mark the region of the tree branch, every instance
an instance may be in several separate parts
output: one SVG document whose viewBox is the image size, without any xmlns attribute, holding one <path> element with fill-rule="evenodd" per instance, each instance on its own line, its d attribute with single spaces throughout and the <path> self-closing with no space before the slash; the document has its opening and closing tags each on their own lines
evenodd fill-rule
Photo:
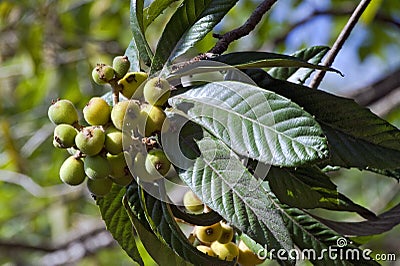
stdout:
<svg viewBox="0 0 400 266">
<path fill-rule="evenodd" d="M 354 99 L 360 105 L 368 107 L 373 112 L 379 116 L 383 117 L 389 113 L 394 109 L 400 106 L 400 66 L 392 72 L 388 74 L 376 81 L 371 84 L 364 87 L 358 88 L 344 95 L 345 97 Z"/>
<path fill-rule="evenodd" d="M 394 91 L 400 88 L 400 67 L 381 78 L 370 85 L 360 88 L 355 89 L 353 92 L 348 94 L 347 96 L 354 99 L 358 104 L 365 106 L 371 105 L 381 100 Z"/>
<path fill-rule="evenodd" d="M 81 230 L 71 231 L 68 233 L 69 239 L 68 239 L 61 243 L 56 244 L 47 242 L 41 243 L 29 243 L 29 241 L 23 240 L 19 240 L 21 241 L 16 240 L 0 239 L 0 249 L 3 250 L 7 249 L 9 250 L 16 249 L 30 251 L 53 252 L 68 248 L 72 243 L 83 242 L 105 232 L 105 233 L 110 234 L 105 228 L 103 223 L 98 223 L 90 225 L 94 227 L 87 231 L 83 232 Z"/>
<path fill-rule="evenodd" d="M 365 10 L 369 4 L 371 0 L 362 0 L 357 7 L 343 29 L 336 40 L 326 58 L 324 61 L 323 65 L 330 67 L 333 64 L 334 60 L 350 35 L 351 32 L 354 28 L 362 14 Z M 320 84 L 322 80 L 325 75 L 326 71 L 318 71 L 311 82 L 310 85 L 311 88 L 317 88 Z"/>
<path fill-rule="evenodd" d="M 213 36 L 219 39 L 215 46 L 208 52 L 210 53 L 217 54 L 221 54 L 227 50 L 229 45 L 234 41 L 239 39 L 249 34 L 257 25 L 261 20 L 263 16 L 272 6 L 278 0 L 264 0 L 254 11 L 251 15 L 243 25 L 237 28 L 222 35 L 214 34 Z"/>
<path fill-rule="evenodd" d="M 397 88 L 397 89 L 393 91 L 378 101 L 373 103 L 374 104 L 369 105 L 370 110 L 379 116 L 383 117 L 387 115 L 393 110 L 399 107 L 400 107 L 400 88 Z"/>
<path fill-rule="evenodd" d="M 29 176 L 19 173 L 11 171 L 5 170 L 0 170 L 0 181 L 5 182 L 12 183 L 20 186 L 35 197 L 43 198 L 46 197 L 50 198 L 51 197 L 58 197 L 69 194 L 77 193 L 81 193 L 83 187 L 76 187 L 72 188 L 65 185 L 64 184 L 45 187 L 43 187 L 38 184 Z"/>
<path fill-rule="evenodd" d="M 93 228 L 88 231 L 84 232 L 77 230 L 79 232 L 70 232 L 69 235 L 73 234 L 74 236 L 59 244 L 43 242 L 45 243 L 29 243 L 29 241 L 20 241 L 0 239 L 0 253 L 3 252 L 7 256 L 14 259 L 13 254 L 17 260 L 19 255 L 21 257 L 21 251 L 30 252 L 34 252 L 45 253 L 38 264 L 39 265 L 62 265 L 74 263 L 85 257 L 93 255 L 100 249 L 117 246 L 116 242 L 110 233 L 106 229 L 102 223 L 92 224 Z"/>
<path fill-rule="evenodd" d="M 117 243 L 109 232 L 104 228 L 93 232 L 91 235 L 85 235 L 85 237 L 78 240 L 80 241 L 69 242 L 67 245 L 63 243 L 62 248 L 59 248 L 53 252 L 48 253 L 43 256 L 40 261 L 40 265 L 69 265 L 77 262 L 81 260 L 85 257 L 88 257 L 93 255 L 100 250 L 105 248 L 116 247 Z"/>
<path fill-rule="evenodd" d="M 335 10 L 331 9 L 329 10 L 316 10 L 308 16 L 287 27 L 287 29 L 280 35 L 274 39 L 273 43 L 275 46 L 280 43 L 284 42 L 292 31 L 301 26 L 307 23 L 320 16 L 346 16 L 351 15 L 353 11 L 344 9 L 340 10 Z M 396 20 L 396 19 L 389 16 L 380 12 L 378 12 L 375 17 L 375 20 L 381 22 L 391 24 L 396 27 L 400 29 L 400 21 Z"/>
</svg>

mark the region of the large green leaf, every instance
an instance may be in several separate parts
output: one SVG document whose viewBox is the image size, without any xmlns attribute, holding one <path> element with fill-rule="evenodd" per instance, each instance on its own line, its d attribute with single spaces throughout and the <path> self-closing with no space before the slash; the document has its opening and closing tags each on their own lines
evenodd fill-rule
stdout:
<svg viewBox="0 0 400 266">
<path fill-rule="evenodd" d="M 106 224 L 107 228 L 118 242 L 119 244 L 133 260 L 137 262 L 141 265 L 144 265 L 139 252 L 136 246 L 136 243 L 133 234 L 132 225 L 129 217 L 123 205 L 122 200 L 125 193 L 125 188 L 118 185 L 113 185 L 111 191 L 104 197 L 99 198 L 95 201 L 99 207 L 102 217 Z"/>
<path fill-rule="evenodd" d="M 151 50 L 146 40 L 143 27 L 143 9 L 144 5 L 143 4 L 144 0 L 131 0 L 130 9 L 130 24 L 131 30 L 133 34 L 133 39 L 136 45 L 135 46 L 139 53 L 139 58 L 143 60 L 146 65 L 150 66 L 151 62 L 152 54 Z"/>
<path fill-rule="evenodd" d="M 367 109 L 360 106 L 352 100 L 330 94 L 326 92 L 318 90 L 314 90 L 307 87 L 284 81 L 274 79 L 265 72 L 261 70 L 249 70 L 245 72 L 252 77 L 260 87 L 270 90 L 289 98 L 301 106 L 308 112 L 313 115 L 320 125 L 328 139 L 329 144 L 330 156 L 329 164 L 345 167 L 356 167 L 362 169 L 395 169 L 399 168 L 400 162 L 400 131 L 395 127 L 377 116 Z"/>
<path fill-rule="evenodd" d="M 179 0 L 153 0 L 150 5 L 144 9 L 143 14 L 143 19 L 144 29 L 146 29 L 157 17 L 163 13 L 165 9 L 166 9 L 174 2 L 181 1 Z"/>
<path fill-rule="evenodd" d="M 167 61 L 171 54 L 182 37 L 192 26 L 195 22 L 201 18 L 200 15 L 205 11 L 208 6 L 212 1 L 210 0 L 185 0 L 182 4 L 177 10 L 168 22 L 158 43 L 151 68 L 151 73 L 154 73 L 160 70 Z"/>
<path fill-rule="evenodd" d="M 196 249 L 189 241 L 187 237 L 183 233 L 179 227 L 172 214 L 169 204 L 150 195 L 143 190 L 141 190 L 141 203 L 146 212 L 147 218 L 154 232 L 159 236 L 160 240 L 172 250 L 173 250 L 184 259 L 196 265 L 205 265 L 203 266 L 212 265 L 230 266 L 234 263 L 227 261 L 223 261 L 205 254 Z M 175 257 L 164 257 L 163 262 L 159 265 L 184 265 L 178 263 Z M 160 186 L 160 194 L 156 195 L 162 200 L 166 194 L 162 187 L 163 185 L 161 181 L 158 185 Z"/>
<path fill-rule="evenodd" d="M 279 209 L 283 214 L 283 218 L 287 227 L 296 246 L 301 250 L 304 250 L 302 254 L 307 255 L 308 259 L 315 265 L 327 266 L 348 265 L 380 265 L 369 257 L 368 257 L 370 253 L 365 253 L 352 243 L 349 239 L 345 238 L 327 227 L 306 213 L 298 209 L 280 203 L 275 199 L 276 209 Z M 348 254 L 347 257 L 343 256 L 340 258 L 340 254 Z M 359 258 L 355 257 L 351 256 L 355 254 L 359 254 Z M 270 194 L 271 199 L 274 199 L 274 195 Z M 268 190 L 268 186 L 264 183 L 266 189 Z M 341 248 L 338 247 L 339 244 Z"/>
<path fill-rule="evenodd" d="M 138 26 L 138 31 L 139 29 L 141 33 L 144 34 L 143 16 L 144 4 L 144 0 L 131 0 L 131 8 L 130 13 L 131 11 L 131 16 L 134 16 L 136 19 L 137 24 L 135 23 L 136 26 Z M 133 24 L 132 24 L 131 25 L 133 31 Z M 131 18 L 131 22 L 132 23 L 132 17 Z"/>
<path fill-rule="evenodd" d="M 274 93 L 263 90 L 258 87 L 240 82 L 226 81 L 210 83 L 201 87 L 192 89 L 182 94 L 170 98 L 169 103 L 174 107 L 188 114 L 189 118 L 205 128 L 240 155 L 252 158 L 264 163 L 285 166 L 298 166 L 308 162 L 316 161 L 326 158 L 328 152 L 326 140 L 318 123 L 306 112 L 300 107 L 289 100 Z"/>
<path fill-rule="evenodd" d="M 271 167 L 268 173 L 267 179 L 272 192 L 278 197 L 279 201 L 293 207 L 309 209 L 314 208 L 323 208 L 333 210 L 350 211 L 359 213 L 362 216 L 367 219 L 372 219 L 376 218 L 375 214 L 363 207 L 354 203 L 345 196 L 338 192 L 335 184 L 330 181 L 329 177 L 317 168 L 315 167 L 300 167 L 296 169 L 290 168 L 285 168 Z"/>
<path fill-rule="evenodd" d="M 291 81 L 297 83 L 303 84 L 311 74 L 314 70 L 309 68 L 289 67 L 276 67 L 269 70 L 268 73 L 273 77 L 278 79 Z M 311 46 L 313 47 L 308 47 L 291 54 L 291 56 L 298 58 L 312 64 L 319 64 L 321 60 L 326 54 L 330 48 L 326 46 Z"/>
<path fill-rule="evenodd" d="M 273 248 L 281 248 L 288 250 L 292 248 L 292 243 L 285 226 L 279 213 L 266 195 L 265 191 L 256 178 L 250 174 L 240 161 L 238 157 L 233 154 L 224 143 L 210 136 L 198 141 L 198 145 L 202 155 L 194 161 L 193 166 L 187 169 L 180 171 L 179 175 L 185 182 L 199 197 L 205 204 L 218 213 L 230 223 L 262 245 L 267 245 Z"/>
<path fill-rule="evenodd" d="M 173 52 L 169 59 L 171 61 L 187 52 L 191 48 L 193 48 L 196 43 L 204 38 L 221 20 L 228 12 L 239 0 L 212 0 L 206 8 L 200 15 L 200 19 L 195 22 L 189 30 L 185 32 L 185 33 L 180 40 L 176 48 Z"/>
<path fill-rule="evenodd" d="M 239 69 L 260 68 L 282 67 L 299 68 L 304 67 L 302 68 L 319 69 L 317 70 L 332 71 L 341 74 L 341 72 L 333 68 L 315 64 L 310 63 L 303 59 L 292 56 L 281 54 L 265 52 L 235 52 L 223 55 L 210 59 L 216 61 L 230 65 L 235 67 Z"/>
<path fill-rule="evenodd" d="M 140 55 L 139 50 L 136 43 L 134 38 L 133 38 L 127 48 L 125 52 L 125 54 L 128 58 L 130 62 L 130 67 L 129 71 L 133 72 L 137 72 L 140 71 Z"/>
<path fill-rule="evenodd" d="M 124 205 L 127 210 L 134 228 L 140 239 L 147 251 L 154 260 L 160 265 L 172 266 L 179 265 L 191 265 L 182 258 L 175 253 L 164 241 L 160 241 L 160 239 L 154 234 L 145 217 L 145 213 L 141 207 L 139 196 L 140 190 L 136 182 L 134 182 L 128 187 L 126 195 L 124 199 Z"/>
</svg>

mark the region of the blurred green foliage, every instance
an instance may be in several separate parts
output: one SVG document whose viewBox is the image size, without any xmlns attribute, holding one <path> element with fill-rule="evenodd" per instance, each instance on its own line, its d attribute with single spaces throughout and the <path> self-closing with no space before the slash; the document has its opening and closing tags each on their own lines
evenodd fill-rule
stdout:
<svg viewBox="0 0 400 266">
<path fill-rule="evenodd" d="M 94 84 L 90 79 L 92 67 L 98 62 L 110 63 L 114 56 L 123 54 L 132 36 L 129 29 L 129 1 L 97 0 L 68 0 L 18 0 L 2 0 L 0 4 L 0 208 L 0 264 L 17 265 L 38 264 L 48 252 L 30 248 L 31 246 L 48 247 L 63 243 L 80 228 L 90 229 L 101 222 L 98 210 L 85 187 L 73 189 L 60 183 L 57 170 L 67 156 L 65 152 L 54 149 L 52 145 L 52 132 L 54 127 L 47 119 L 47 109 L 53 99 L 68 98 L 81 110 L 91 96 L 104 94 L 108 89 Z M 267 50 L 284 51 L 287 47 L 290 36 L 301 30 L 301 26 L 294 28 L 290 27 L 307 15 L 307 6 L 318 5 L 320 10 L 338 10 L 351 11 L 355 1 L 327 1 L 322 5 L 316 1 L 279 1 L 276 5 L 278 11 L 272 11 L 250 36 L 232 44 L 229 50 Z M 364 40 L 356 49 L 361 59 L 374 55 L 387 59 L 389 49 L 398 49 L 399 27 L 400 1 L 383 0 L 377 10 L 368 12 L 362 26 L 365 31 Z M 339 174 L 336 179 L 342 192 L 361 204 L 367 204 L 372 198 L 383 199 L 375 201 L 373 210 L 382 211 L 399 201 L 398 197 L 390 197 L 390 191 L 399 187 L 394 180 L 362 175 L 357 170 Z M 116 265 L 130 265 L 131 261 L 121 249 L 114 244 L 80 261 L 78 265 Z M 215 32 L 223 33 L 241 25 L 261 1 L 241 1 L 217 27 Z M 373 250 L 390 251 L 399 246 L 398 239 L 393 239 L 393 231 L 381 236 Z M 331 19 L 327 43 L 320 43 L 330 45 L 349 16 L 340 15 Z M 161 33 L 161 29 L 170 14 L 166 13 L 151 26 L 149 39 L 154 42 Z M 206 51 L 211 48 L 215 41 L 210 34 L 196 49 Z M 390 120 L 398 124 L 400 115 L 398 111 L 392 113 Z M 308 45 L 305 41 L 298 49 Z M 288 9 L 278 8 L 282 4 Z M 319 22 L 311 19 L 308 23 Z"/>
<path fill-rule="evenodd" d="M 54 126 L 50 124 L 47 115 L 47 109 L 53 100 L 59 98 L 68 98 L 81 110 L 91 96 L 104 94 L 107 89 L 96 85 L 90 79 L 91 68 L 99 61 L 110 63 L 113 56 L 123 54 L 131 38 L 129 30 L 129 3 L 122 1 L 45 1 L 1 1 L 0 6 L 0 93 L 1 97 L 0 106 L 1 117 L 0 124 L 0 211 L 0 243 L 5 244 L 0 249 L 0 264 L 12 262 L 22 265 L 41 264 L 41 260 L 47 252 L 33 252 L 28 246 L 48 247 L 63 243 L 71 236 L 77 234 L 74 230 L 87 226 L 86 231 L 91 229 L 91 224 L 96 225 L 100 222 L 98 210 L 85 188 L 72 189 L 61 184 L 58 175 L 58 169 L 67 155 L 64 151 L 54 149 L 52 145 L 52 133 Z M 82 261 L 82 265 L 98 265 L 109 264 L 117 260 L 126 265 L 131 264 L 130 260 L 118 246 L 114 244 L 106 250 Z M 27 247 L 15 248 L 19 243 Z"/>
</svg>

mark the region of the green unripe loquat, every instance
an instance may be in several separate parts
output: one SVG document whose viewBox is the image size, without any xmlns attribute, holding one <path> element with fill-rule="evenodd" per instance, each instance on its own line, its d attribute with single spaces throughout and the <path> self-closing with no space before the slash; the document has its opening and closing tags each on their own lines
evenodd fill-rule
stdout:
<svg viewBox="0 0 400 266">
<path fill-rule="evenodd" d="M 128 71 L 130 67 L 130 62 L 127 56 L 116 56 L 113 60 L 112 68 L 114 69 L 116 77 L 119 79 L 123 77 Z"/>
<path fill-rule="evenodd" d="M 94 97 L 90 99 L 90 100 L 86 105 L 83 110 L 84 119 L 91 125 L 103 125 L 107 124 L 110 119 L 111 109 L 111 108 L 104 99 L 103 99 L 99 97 Z"/>
<path fill-rule="evenodd" d="M 84 160 L 84 170 L 87 176 L 91 179 L 102 179 L 108 177 L 111 173 L 111 168 L 107 159 L 104 157 L 100 155 L 96 155 L 94 156 L 87 156 Z"/>
<path fill-rule="evenodd" d="M 113 106 L 112 110 L 111 111 L 111 119 L 115 127 L 120 130 L 123 130 L 124 122 L 128 129 L 133 129 L 138 123 L 140 116 L 141 112 L 140 107 L 136 101 L 130 101 L 132 100 L 128 101 L 122 101 Z"/>
<path fill-rule="evenodd" d="M 110 191 L 112 187 L 112 180 L 108 178 L 98 179 L 92 179 L 88 178 L 87 181 L 87 186 L 89 191 L 93 194 L 100 197 L 107 195 Z"/>
<path fill-rule="evenodd" d="M 105 134 L 103 130 L 101 128 L 88 126 L 84 128 L 76 135 L 75 139 L 75 143 L 78 149 L 83 153 L 89 156 L 93 156 L 99 153 L 103 148 L 105 140 Z"/>
<path fill-rule="evenodd" d="M 146 169 L 145 165 L 146 159 L 146 155 L 140 152 L 138 152 L 135 157 L 133 165 L 133 174 L 138 177 L 140 181 L 147 182 L 153 182 L 163 177 L 158 174 L 154 175 L 150 174 Z"/>
<path fill-rule="evenodd" d="M 110 176 L 113 182 L 117 184 L 122 185 L 124 186 L 129 184 L 133 179 L 133 177 L 127 165 L 125 158 L 125 152 L 122 152 L 116 155 L 108 154 L 107 155 L 107 159 L 111 168 L 111 172 Z"/>
<path fill-rule="evenodd" d="M 133 136 L 129 133 L 127 132 L 123 132 L 123 141 L 124 153 L 127 163 L 129 166 L 133 165 L 134 159 L 138 152 L 142 151 L 144 150 L 146 145 L 144 144 L 142 139 Z"/>
<path fill-rule="evenodd" d="M 148 74 L 144 72 L 127 72 L 124 77 L 118 81 L 118 83 L 121 87 L 121 94 L 125 96 L 126 98 L 130 99 L 134 94 L 140 85 L 148 78 Z"/>
<path fill-rule="evenodd" d="M 108 82 L 103 81 L 100 77 L 100 73 L 99 72 L 95 67 L 92 71 L 92 78 L 95 83 L 99 85 L 103 85 L 107 83 Z"/>
<path fill-rule="evenodd" d="M 190 190 L 188 190 L 184 195 L 183 199 L 183 203 L 185 207 L 189 212 L 194 213 L 200 213 L 203 211 L 204 207 L 203 202 Z"/>
<path fill-rule="evenodd" d="M 145 99 L 150 105 L 159 106 L 160 106 L 164 105 L 170 96 L 171 93 L 170 86 L 167 80 L 163 78 L 155 77 L 146 82 L 143 89 L 143 94 Z"/>
<path fill-rule="evenodd" d="M 97 64 L 95 68 L 92 71 L 92 77 L 95 83 L 99 85 L 103 85 L 107 83 L 114 78 L 114 73 L 115 75 L 114 69 L 110 66 L 103 64 Z"/>
<path fill-rule="evenodd" d="M 103 66 L 102 70 L 104 74 L 104 79 L 107 81 L 109 81 L 114 78 L 115 73 L 114 69 L 110 66 L 106 65 L 107 66 Z"/>
<path fill-rule="evenodd" d="M 127 109 L 129 105 L 129 101 L 120 101 L 112 107 L 111 114 L 111 120 L 113 124 L 118 130 L 122 130 L 124 119 L 126 112 Z"/>
<path fill-rule="evenodd" d="M 70 156 L 63 163 L 60 168 L 59 173 L 60 178 L 64 183 L 69 185 L 74 186 L 81 184 L 85 179 L 84 164 L 81 159 Z"/>
<path fill-rule="evenodd" d="M 115 155 L 120 153 L 123 151 L 122 140 L 122 132 L 118 130 L 114 127 L 108 127 L 105 132 L 105 149 L 111 154 Z"/>
<path fill-rule="evenodd" d="M 146 137 L 150 137 L 153 133 L 161 131 L 163 124 L 166 118 L 166 115 L 164 111 L 159 107 L 158 106 L 146 105 L 141 111 L 141 116 L 140 120 L 141 125 L 139 127 L 139 133 L 140 133 Z"/>
<path fill-rule="evenodd" d="M 219 222 L 212 225 L 206 226 L 196 226 L 195 229 L 195 234 L 198 240 L 202 242 L 203 243 L 210 243 L 215 241 L 218 240 L 222 233 L 222 228 L 220 223 Z"/>
<path fill-rule="evenodd" d="M 56 125 L 63 124 L 68 124 L 73 125 L 73 124 L 78 122 L 78 113 L 74 105 L 71 101 L 63 99 L 59 100 L 52 103 L 48 110 L 48 116 L 51 122 Z"/>
<path fill-rule="evenodd" d="M 163 151 L 159 149 L 154 149 L 149 151 L 146 157 L 145 164 L 146 171 L 150 174 L 155 176 L 158 175 L 165 176 L 168 172 L 171 166 L 171 164 L 167 157 Z"/>
<path fill-rule="evenodd" d="M 53 145 L 58 148 L 69 148 L 75 145 L 75 138 L 78 132 L 74 127 L 68 124 L 60 124 L 59 126 L 58 124 L 54 130 L 53 143 Z"/>
<path fill-rule="evenodd" d="M 212 243 L 210 247 L 218 257 L 219 259 L 228 261 L 232 261 L 237 257 L 239 256 L 239 249 L 237 245 L 235 243 L 231 242 L 230 242 L 223 244 L 217 241 L 216 241 Z"/>
<path fill-rule="evenodd" d="M 116 178 L 112 176 L 109 176 L 109 177 L 112 181 L 112 182 L 121 186 L 126 186 L 130 184 L 133 180 L 133 176 L 131 175 L 127 175 L 122 177 Z"/>
<path fill-rule="evenodd" d="M 92 78 L 95 83 L 99 85 L 103 85 L 107 83 L 106 81 L 101 78 L 100 73 L 100 69 L 97 65 L 94 69 L 93 67 L 92 74 Z"/>
<path fill-rule="evenodd" d="M 219 239 L 217 240 L 221 243 L 224 244 L 232 241 L 234 235 L 234 231 L 232 227 L 227 224 L 221 221 L 222 233 Z"/>
<path fill-rule="evenodd" d="M 141 109 L 139 105 L 136 101 L 129 101 L 129 105 L 126 111 L 126 114 L 124 120 L 125 125 L 129 130 L 135 128 L 137 128 L 140 122 L 141 117 L 142 119 L 141 113 Z"/>
</svg>

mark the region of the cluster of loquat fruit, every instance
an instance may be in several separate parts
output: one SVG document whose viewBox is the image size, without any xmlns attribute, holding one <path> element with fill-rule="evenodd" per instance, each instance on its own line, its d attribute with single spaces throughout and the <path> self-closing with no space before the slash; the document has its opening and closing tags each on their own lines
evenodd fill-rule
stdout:
<svg viewBox="0 0 400 266">
<path fill-rule="evenodd" d="M 160 132 L 166 119 L 166 115 L 162 107 L 169 98 L 171 91 L 168 81 L 162 78 L 155 77 L 148 80 L 148 74 L 144 72 L 129 72 L 130 62 L 126 56 L 116 56 L 113 61 L 113 65 L 99 64 L 92 70 L 92 79 L 99 85 L 110 83 L 117 100 L 111 107 L 102 97 L 92 97 L 83 109 L 84 122 L 80 123 L 77 109 L 71 101 L 64 99 L 53 101 L 48 110 L 48 118 L 55 124 L 53 144 L 56 148 L 67 149 L 70 155 L 63 163 L 60 168 L 59 175 L 62 182 L 74 186 L 81 184 L 87 179 L 87 186 L 90 192 L 96 196 L 105 196 L 111 189 L 112 184 L 127 185 L 137 176 L 144 181 L 150 182 L 165 176 L 170 169 L 171 165 L 162 149 L 157 145 L 148 145 L 148 138 Z M 133 143 L 141 138 L 140 145 L 126 145 L 130 150 L 125 149 L 123 144 L 124 139 Z M 119 94 L 123 95 L 126 99 L 119 102 Z M 133 175 L 128 164 L 133 165 Z M 140 92 L 136 93 L 140 87 Z"/>
<path fill-rule="evenodd" d="M 234 241 L 235 231 L 233 227 L 221 220 L 220 222 L 207 226 L 202 226 L 196 225 L 189 239 L 198 250 L 210 256 L 218 257 L 220 260 L 232 261 L 236 259 L 237 263 L 243 266 L 249 266 L 261 264 L 264 260 L 260 259 L 254 252 L 250 250 L 241 239 L 237 245 Z M 199 198 L 190 190 L 184 194 L 183 203 L 187 211 L 187 212 L 196 214 L 208 209 Z"/>
<path fill-rule="evenodd" d="M 79 122 L 79 117 L 77 109 L 71 101 L 64 99 L 53 101 L 48 110 L 48 117 L 55 126 L 53 144 L 56 148 L 65 149 L 71 154 L 63 163 L 60 168 L 59 175 L 62 182 L 72 186 L 80 185 L 86 180 L 87 187 L 92 194 L 99 197 L 104 196 L 110 191 L 113 183 L 126 186 L 136 177 L 145 182 L 152 182 L 166 176 L 172 166 L 166 155 L 154 137 L 168 126 L 168 119 L 163 109 L 171 93 L 171 87 L 167 80 L 160 77 L 148 78 L 148 74 L 144 72 L 129 72 L 130 62 L 126 56 L 116 56 L 113 61 L 113 65 L 99 64 L 92 70 L 92 78 L 98 85 L 110 84 L 114 93 L 122 94 L 126 99 L 121 101 L 117 100 L 111 107 L 102 97 L 92 97 L 83 109 L 83 121 Z M 241 265 L 247 266 L 261 264 L 262 260 L 246 246 L 244 241 L 234 242 L 235 230 L 225 222 L 221 221 L 208 226 L 195 225 L 191 235 L 193 244 L 200 251 L 210 256 L 229 261 L 235 260 Z M 182 198 L 187 212 L 196 214 L 209 209 L 190 189 Z"/>
</svg>

